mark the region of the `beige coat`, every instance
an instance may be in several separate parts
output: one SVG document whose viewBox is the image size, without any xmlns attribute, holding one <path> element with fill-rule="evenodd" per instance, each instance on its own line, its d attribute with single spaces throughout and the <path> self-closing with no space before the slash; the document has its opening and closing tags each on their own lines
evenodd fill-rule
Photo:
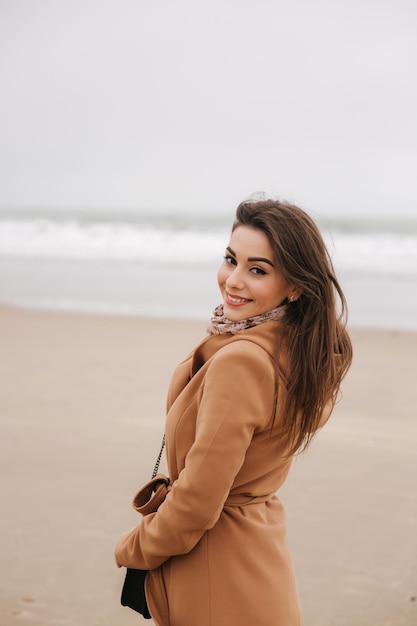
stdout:
<svg viewBox="0 0 417 626">
<path fill-rule="evenodd" d="M 271 321 L 236 335 L 209 336 L 175 369 L 168 396 L 168 411 L 166 427 L 168 468 L 174 486 L 157 512 L 145 517 L 140 525 L 122 537 L 116 549 L 116 559 L 119 565 L 152 570 L 146 578 L 146 591 L 149 609 L 157 626 L 301 626 L 302 619 L 295 579 L 287 544 L 285 512 L 275 493 L 285 481 L 292 461 L 284 456 L 279 416 L 272 422 L 275 386 L 274 368 L 271 355 L 278 322 Z M 279 397 L 286 392 L 280 386 Z"/>
</svg>

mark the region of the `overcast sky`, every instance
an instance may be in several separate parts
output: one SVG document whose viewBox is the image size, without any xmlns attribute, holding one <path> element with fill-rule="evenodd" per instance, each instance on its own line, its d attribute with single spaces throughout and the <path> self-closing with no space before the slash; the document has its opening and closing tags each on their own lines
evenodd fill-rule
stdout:
<svg viewBox="0 0 417 626">
<path fill-rule="evenodd" d="M 132 209 L 216 211 L 231 206 L 258 189 L 292 200 L 323 215 L 417 215 L 417 0 L 177 0 L 0 0 L 0 207 L 99 207 Z"/>
</svg>

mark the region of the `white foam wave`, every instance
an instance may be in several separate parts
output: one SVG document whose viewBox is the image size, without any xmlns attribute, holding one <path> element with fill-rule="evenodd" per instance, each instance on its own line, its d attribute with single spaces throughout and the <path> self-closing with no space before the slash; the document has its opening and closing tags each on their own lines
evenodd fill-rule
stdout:
<svg viewBox="0 0 417 626">
<path fill-rule="evenodd" d="M 376 274 L 388 276 L 417 276 L 417 234 L 378 233 L 338 233 L 327 241 L 328 248 L 337 268 L 353 273 L 368 274 Z"/>
<path fill-rule="evenodd" d="M 146 264 L 216 265 L 223 252 L 230 233 L 227 229 L 207 230 L 201 227 L 190 230 L 173 229 L 147 224 L 111 221 L 85 222 L 74 220 L 37 219 L 0 219 L 0 258 L 41 259 L 76 261 L 87 261 L 134 262 Z M 325 238 L 337 269 L 353 273 L 381 274 L 392 276 L 417 276 L 417 234 L 368 232 L 337 232 Z"/>
<path fill-rule="evenodd" d="M 226 232 L 173 230 L 132 223 L 102 222 L 85 223 L 72 220 L 63 222 L 43 219 L 27 220 L 9 220 L 0 220 L 0 256 L 8 257 L 87 261 L 115 261 L 165 263 L 170 262 L 187 263 L 191 260 L 203 263 L 218 259 L 219 250 L 224 247 L 227 236 Z"/>
</svg>

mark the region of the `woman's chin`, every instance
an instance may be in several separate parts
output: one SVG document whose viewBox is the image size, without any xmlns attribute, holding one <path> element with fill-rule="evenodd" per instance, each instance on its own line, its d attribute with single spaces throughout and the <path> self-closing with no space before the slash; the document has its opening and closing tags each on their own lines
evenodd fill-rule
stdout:
<svg viewBox="0 0 417 626">
<path fill-rule="evenodd" d="M 232 321 L 237 322 L 244 320 L 249 316 L 244 312 L 245 306 L 237 307 L 231 306 L 224 302 L 223 310 L 226 317 Z"/>
</svg>

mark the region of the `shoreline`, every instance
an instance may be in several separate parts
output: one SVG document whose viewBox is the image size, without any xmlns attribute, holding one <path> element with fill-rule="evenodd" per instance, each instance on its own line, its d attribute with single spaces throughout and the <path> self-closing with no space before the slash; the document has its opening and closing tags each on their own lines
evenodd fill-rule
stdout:
<svg viewBox="0 0 417 626">
<path fill-rule="evenodd" d="M 140 317 L 209 320 L 214 308 L 221 301 L 216 279 L 218 264 L 207 265 L 193 264 L 184 265 L 119 263 L 103 262 L 76 262 L 44 260 L 4 259 L 0 262 L 0 301 L 31 310 L 37 310 L 91 314 Z M 417 283 L 415 274 L 399 276 L 388 273 L 371 275 L 365 269 L 362 273 L 337 272 L 348 303 L 349 328 L 403 329 L 417 332 Z"/>
<path fill-rule="evenodd" d="M 0 315 L 14 312 L 17 314 L 22 313 L 81 318 L 113 319 L 118 320 L 140 320 L 152 323 L 164 323 L 200 325 L 204 328 L 209 325 L 211 314 L 215 307 L 220 304 L 220 300 L 207 315 L 191 315 L 186 317 L 173 313 L 169 315 L 158 313 L 154 314 L 142 313 L 136 309 L 127 307 L 118 311 L 104 308 L 100 310 L 92 308 L 69 308 L 39 304 L 16 303 L 0 301 Z M 390 326 L 366 324 L 351 324 L 347 323 L 349 333 L 357 335 L 368 333 L 373 334 L 403 334 L 417 335 L 417 328 L 412 327 Z"/>
<path fill-rule="evenodd" d="M 164 428 L 165 398 L 172 370 L 204 335 L 208 321 L 164 319 L 43 311 L 0 305 L 0 341 L 2 346 L 0 400 L 2 454 L 0 458 L 0 481 L 5 505 L 0 520 L 3 560 L 7 574 L 0 584 L 0 626 L 11 626 L 25 619 L 35 626 L 108 626 L 146 622 L 119 604 L 124 572 L 114 566 L 113 547 L 119 535 L 139 521 L 130 504 L 133 495 L 152 471 Z M 290 475 L 280 494 L 287 511 L 289 537 L 307 626 L 413 626 L 417 621 L 417 537 L 417 497 L 415 490 L 417 431 L 417 386 L 414 381 L 417 350 L 417 331 L 351 329 L 355 359 L 343 387 L 343 396 L 330 420 L 303 455 L 296 458 Z"/>
</svg>

